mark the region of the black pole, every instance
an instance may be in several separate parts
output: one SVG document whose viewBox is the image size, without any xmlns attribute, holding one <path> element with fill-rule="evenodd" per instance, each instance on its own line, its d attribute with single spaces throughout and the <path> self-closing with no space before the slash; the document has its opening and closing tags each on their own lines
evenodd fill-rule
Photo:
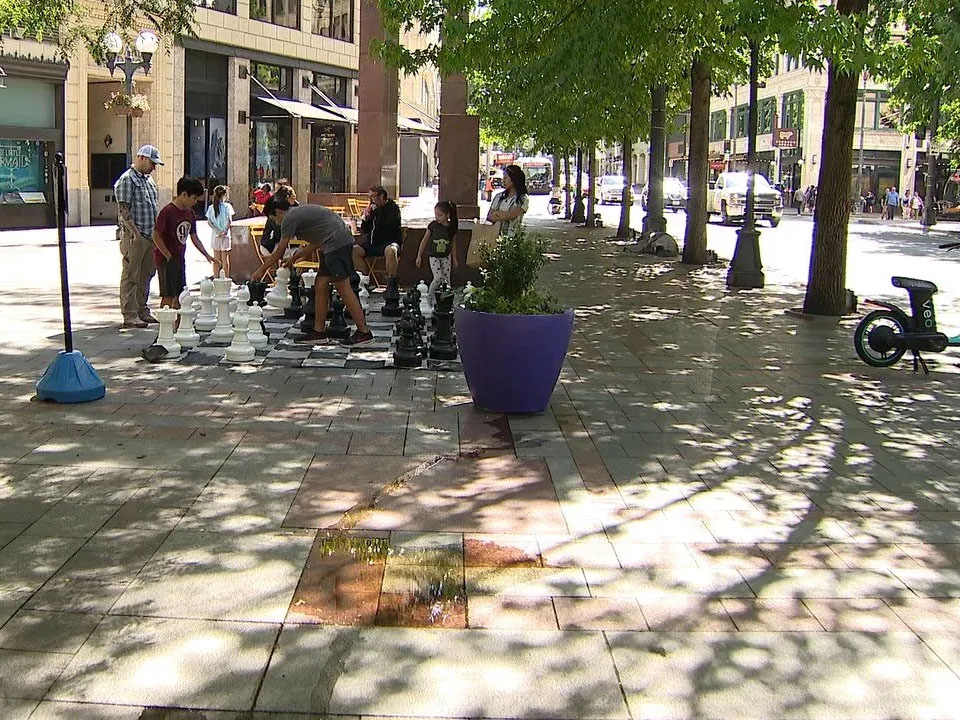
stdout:
<svg viewBox="0 0 960 720">
<path fill-rule="evenodd" d="M 56 152 L 54 167 L 58 240 L 59 248 L 61 289 L 64 331 L 64 346 L 67 353 L 73 352 L 73 341 L 70 308 L 69 285 L 67 263 L 67 248 L 65 231 L 67 210 L 67 194 L 66 169 L 62 152 Z"/>
<path fill-rule="evenodd" d="M 737 242 L 726 280 L 728 288 L 763 288 L 765 280 L 760 259 L 759 236 L 755 221 L 754 174 L 755 176 L 757 121 L 759 48 L 756 41 L 750 40 L 750 50 L 748 131 L 747 176 L 744 224 L 737 234 Z"/>
</svg>

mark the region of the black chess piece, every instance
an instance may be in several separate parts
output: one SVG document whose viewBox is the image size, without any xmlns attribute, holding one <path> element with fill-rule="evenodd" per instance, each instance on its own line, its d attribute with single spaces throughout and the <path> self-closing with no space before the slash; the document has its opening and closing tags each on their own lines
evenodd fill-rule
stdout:
<svg viewBox="0 0 960 720">
<path fill-rule="evenodd" d="M 304 288 L 307 302 L 303 303 L 303 317 L 297 326 L 302 332 L 307 332 L 314 329 L 316 305 L 315 300 L 315 293 L 316 285 L 307 288 L 305 283 Z"/>
<path fill-rule="evenodd" d="M 384 303 L 381 309 L 381 314 L 385 317 L 401 317 L 403 312 L 400 305 L 401 298 L 398 278 L 395 276 L 389 279 L 384 295 Z"/>
<path fill-rule="evenodd" d="M 303 312 L 301 286 L 301 275 L 295 270 L 291 270 L 291 275 L 289 288 L 292 300 L 290 306 L 284 310 L 284 318 L 289 319 L 298 320 L 301 316 Z"/>
<path fill-rule="evenodd" d="M 330 284 L 328 285 L 327 312 L 327 321 L 331 320 L 333 316 L 334 285 Z"/>
<path fill-rule="evenodd" d="M 436 330 L 432 336 L 429 351 L 429 358 L 439 360 L 455 360 L 457 356 L 456 338 L 453 332 L 454 316 L 453 306 L 455 298 L 454 292 L 444 284 L 437 291 L 433 317 L 436 323 Z"/>
<path fill-rule="evenodd" d="M 425 329 L 426 323 L 420 307 L 421 292 L 414 287 L 412 287 L 407 294 L 407 299 L 409 300 L 413 313 L 418 325 L 418 328 L 422 333 Z"/>
<path fill-rule="evenodd" d="M 332 317 L 326 331 L 327 336 L 336 339 L 343 339 L 349 337 L 350 333 L 350 329 L 347 323 L 345 313 L 345 305 L 338 293 L 334 293 L 333 300 L 331 304 L 332 312 Z"/>
<path fill-rule="evenodd" d="M 250 298 L 247 303 L 248 307 L 256 304 L 261 306 L 265 305 L 265 297 L 268 286 L 267 283 L 249 280 L 247 286 L 250 293 Z"/>
<path fill-rule="evenodd" d="M 396 325 L 398 332 L 398 336 L 393 356 L 395 368 L 419 368 L 424 360 L 415 318 L 409 306 L 404 309 L 400 320 Z"/>
</svg>

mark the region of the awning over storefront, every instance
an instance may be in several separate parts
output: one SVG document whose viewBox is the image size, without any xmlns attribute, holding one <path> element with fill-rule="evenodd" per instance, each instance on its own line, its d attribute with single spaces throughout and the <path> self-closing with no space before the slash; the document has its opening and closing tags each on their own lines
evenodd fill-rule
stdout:
<svg viewBox="0 0 960 720">
<path fill-rule="evenodd" d="M 328 110 L 305 103 L 295 101 L 264 96 L 258 99 L 285 111 L 293 117 L 299 119 L 315 120 L 327 122 L 342 123 L 351 122 L 339 113 L 335 113 L 332 109 Z"/>
<path fill-rule="evenodd" d="M 398 115 L 398 128 L 401 133 L 423 135 L 438 135 L 440 130 L 416 118 L 405 117 Z"/>
</svg>

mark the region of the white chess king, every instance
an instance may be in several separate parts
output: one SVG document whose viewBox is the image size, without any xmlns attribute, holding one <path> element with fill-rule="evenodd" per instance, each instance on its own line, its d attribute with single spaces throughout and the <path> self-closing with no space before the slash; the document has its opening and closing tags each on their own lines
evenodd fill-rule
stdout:
<svg viewBox="0 0 960 720">
<path fill-rule="evenodd" d="M 229 343 L 233 340 L 234 332 L 230 314 L 230 308 L 232 281 L 228 278 L 222 277 L 214 280 L 214 301 L 217 307 L 216 325 L 210 335 L 210 341 L 217 343 Z"/>
</svg>

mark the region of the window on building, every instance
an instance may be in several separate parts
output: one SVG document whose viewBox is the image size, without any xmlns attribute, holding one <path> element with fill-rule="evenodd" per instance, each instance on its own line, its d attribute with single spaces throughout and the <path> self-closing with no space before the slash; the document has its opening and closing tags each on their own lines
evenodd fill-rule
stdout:
<svg viewBox="0 0 960 720">
<path fill-rule="evenodd" d="M 322 92 L 334 102 L 341 107 L 348 107 L 347 97 L 348 78 L 326 74 L 314 71 L 312 81 L 314 86 Z M 313 102 L 314 105 L 323 106 L 322 99 L 314 93 Z"/>
<path fill-rule="evenodd" d="M 794 128 L 801 131 L 803 125 L 804 103 L 804 98 L 803 91 L 796 91 L 783 95 L 780 124 L 784 128 Z"/>
<path fill-rule="evenodd" d="M 299 29 L 299 0 L 250 0 L 250 18 L 295 29 Z"/>
<path fill-rule="evenodd" d="M 862 89 L 858 94 L 858 103 L 856 113 L 856 128 L 863 126 L 867 129 L 881 129 L 895 126 L 889 115 L 889 93 L 885 91 L 867 91 L 865 98 Z"/>
<path fill-rule="evenodd" d="M 788 54 L 785 57 L 785 67 L 784 71 L 788 72 L 800 69 L 801 65 L 801 59 Z"/>
<path fill-rule="evenodd" d="M 251 74 L 257 81 L 272 92 L 288 97 L 292 97 L 292 73 L 289 68 L 252 61 L 250 65 Z M 254 81 L 251 85 L 251 93 L 258 96 L 263 94 L 263 89 Z"/>
<path fill-rule="evenodd" d="M 353 42 L 354 11 L 353 0 L 313 0 L 314 6 L 314 16 L 312 32 L 319 35 L 346 42 Z"/>
<path fill-rule="evenodd" d="M 722 110 L 711 113 L 710 119 L 710 141 L 717 141 L 726 139 L 727 135 L 727 125 L 726 112 Z"/>
<path fill-rule="evenodd" d="M 739 105 L 731 110 L 731 124 L 732 136 L 735 138 L 747 137 L 748 108 L 748 105 Z"/>
<path fill-rule="evenodd" d="M 763 98 L 758 101 L 758 134 L 768 134 L 772 132 L 773 128 L 773 118 L 776 106 L 776 98 L 771 97 L 767 98 Z"/>
<path fill-rule="evenodd" d="M 232 14 L 236 14 L 236 0 L 195 0 L 198 6 L 217 11 Z"/>
</svg>

